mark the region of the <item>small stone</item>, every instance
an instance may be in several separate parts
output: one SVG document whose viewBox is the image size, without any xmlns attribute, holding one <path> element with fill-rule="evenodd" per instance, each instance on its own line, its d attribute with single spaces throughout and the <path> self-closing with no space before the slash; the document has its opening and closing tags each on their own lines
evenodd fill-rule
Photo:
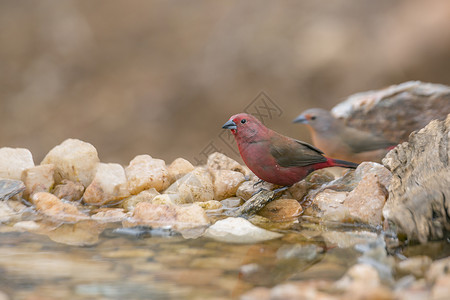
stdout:
<svg viewBox="0 0 450 300">
<path fill-rule="evenodd" d="M 202 208 L 196 205 L 176 206 L 178 205 L 161 205 L 145 202 L 140 202 L 136 207 L 133 213 L 133 217 L 138 225 L 146 225 L 155 227 L 170 226 L 179 231 L 197 227 L 205 226 L 209 224 L 208 218 Z"/>
<path fill-rule="evenodd" d="M 252 289 L 251 290 L 246 292 L 242 295 L 241 294 L 240 300 L 271 300 L 270 289 L 266 287 L 257 287 Z"/>
<path fill-rule="evenodd" d="M 68 222 L 77 222 L 77 221 L 89 219 L 89 216 L 82 213 L 74 205 L 69 203 L 65 203 L 55 196 L 49 193 L 45 192 L 39 192 L 32 195 L 31 199 L 37 210 L 47 216 L 59 221 Z"/>
<path fill-rule="evenodd" d="M 116 202 L 130 195 L 124 187 L 127 181 L 126 179 L 125 172 L 122 166 L 118 164 L 111 164 L 99 163 L 96 174 L 91 184 L 87 187 L 83 197 L 84 204 L 97 205 L 99 206 Z"/>
<path fill-rule="evenodd" d="M 165 190 L 170 184 L 169 172 L 164 161 L 160 159 L 155 159 L 148 155 L 137 155 L 128 165 L 125 170 L 128 183 L 128 188 L 131 194 L 135 195 L 144 190 L 154 188 L 159 192 Z"/>
<path fill-rule="evenodd" d="M 13 221 L 19 219 L 21 215 L 22 214 L 16 211 L 11 207 L 9 206 L 7 201 L 0 201 L 0 223 L 5 223 Z"/>
<path fill-rule="evenodd" d="M 214 187 L 214 199 L 218 200 L 222 200 L 236 195 L 236 192 L 240 184 L 245 180 L 245 176 L 239 172 L 228 170 L 210 170 L 213 177 Z"/>
<path fill-rule="evenodd" d="M 415 276 L 417 278 L 422 278 L 424 277 L 426 272 L 432 263 L 432 261 L 430 257 L 421 255 L 422 256 L 419 256 L 411 257 L 403 261 L 400 261 L 396 266 L 396 270 L 398 275 L 402 276 L 411 274 Z"/>
<path fill-rule="evenodd" d="M 103 209 L 90 217 L 97 222 L 105 223 L 114 222 L 119 222 L 126 218 L 128 214 L 124 213 L 123 209 L 117 208 L 105 208 L 107 209 Z"/>
<path fill-rule="evenodd" d="M 307 280 L 309 281 L 294 282 L 290 282 L 281 284 L 276 286 L 271 289 L 270 298 L 272 300 L 282 300 L 287 299 L 292 300 L 296 299 L 315 300 L 335 300 L 342 299 L 336 296 L 329 295 L 320 290 L 326 290 L 330 283 L 326 281 L 320 280 Z"/>
<path fill-rule="evenodd" d="M 9 199 L 17 195 L 21 196 L 20 195 L 20 193 L 25 190 L 25 186 L 23 182 L 19 180 L 4 179 L 0 179 L 0 200 L 4 201 Z"/>
<path fill-rule="evenodd" d="M 56 183 L 60 183 L 64 178 L 75 182 L 81 182 L 85 188 L 91 183 L 95 175 L 99 160 L 97 151 L 93 145 L 76 139 L 68 139 L 59 145 L 54 147 L 45 157 L 41 163 L 41 164 L 54 164 L 55 168 L 55 179 Z"/>
<path fill-rule="evenodd" d="M 305 211 L 305 215 L 316 216 L 314 217 L 322 218 L 329 221 L 334 221 L 341 222 L 349 219 L 349 212 L 347 207 L 343 206 L 343 202 L 344 202 L 347 196 L 348 192 L 339 192 L 329 189 L 325 189 L 325 190 L 317 194 L 313 200 L 312 205 L 308 207 Z"/>
<path fill-rule="evenodd" d="M 196 204 L 188 204 L 190 205 L 175 206 L 177 214 L 176 222 L 173 227 L 176 230 L 181 232 L 190 229 L 198 227 L 204 227 L 210 224 L 210 222 L 204 210 Z"/>
<path fill-rule="evenodd" d="M 432 263 L 429 269 L 426 274 L 426 278 L 427 282 L 431 284 L 435 283 L 437 279 L 450 273 L 450 257 L 446 257 L 435 261 Z"/>
<path fill-rule="evenodd" d="M 155 197 L 160 195 L 158 191 L 155 190 L 157 189 L 152 188 L 148 190 L 145 190 L 136 195 L 134 195 L 130 197 L 125 198 L 121 203 L 121 207 L 125 209 L 127 211 L 132 212 L 137 204 L 141 202 L 151 202 Z"/>
<path fill-rule="evenodd" d="M 207 168 L 211 171 L 212 170 L 229 170 L 233 171 L 240 172 L 245 175 L 248 175 L 244 167 L 234 160 L 221 153 L 217 152 L 214 153 L 208 156 L 207 164 Z"/>
<path fill-rule="evenodd" d="M 145 202 L 141 202 L 136 205 L 132 216 L 139 224 L 143 223 L 147 225 L 158 227 L 170 225 L 176 220 L 176 208 L 172 205 L 164 205 L 156 204 Z"/>
<path fill-rule="evenodd" d="M 14 228 L 25 231 L 32 232 L 36 231 L 40 229 L 40 225 L 34 221 L 22 221 L 15 223 L 13 226 Z"/>
<path fill-rule="evenodd" d="M 224 208 L 235 208 L 240 206 L 241 204 L 242 206 L 243 201 L 241 198 L 237 197 L 231 197 L 220 201 Z"/>
<path fill-rule="evenodd" d="M 45 164 L 29 168 L 23 171 L 22 176 L 22 180 L 26 187 L 23 196 L 25 199 L 29 199 L 30 195 L 36 192 L 49 192 L 55 183 L 54 178 L 54 174 L 55 168 L 53 164 Z"/>
<path fill-rule="evenodd" d="M 255 185 L 259 179 L 255 177 L 253 180 L 247 181 L 241 183 L 236 192 L 236 196 L 241 198 L 245 200 L 246 201 L 252 197 L 252 195 L 253 195 L 261 189 L 269 190 L 273 190 L 276 186 L 273 184 L 266 182 L 259 183 L 258 185 Z"/>
<path fill-rule="evenodd" d="M 194 203 L 202 208 L 202 209 L 207 210 L 218 210 L 223 208 L 222 202 L 214 200 L 209 200 L 211 201 L 200 202 L 196 202 Z"/>
<path fill-rule="evenodd" d="M 351 192 L 350 192 L 342 204 L 347 207 L 351 217 L 364 223 L 376 226 L 382 224 L 382 211 L 388 195 L 385 187 L 379 183 L 378 177 L 374 174 L 365 175 L 356 188 Z"/>
<path fill-rule="evenodd" d="M 34 164 L 31 152 L 27 149 L 21 148 L 14 148 L 4 147 L 0 149 L 0 178 L 10 179 L 17 180 L 21 180 L 23 171 L 29 168 L 34 167 Z"/>
<path fill-rule="evenodd" d="M 177 194 L 161 194 L 156 196 L 150 201 L 152 204 L 165 205 L 175 205 L 175 204 L 180 202 L 179 199 L 179 195 Z"/>
<path fill-rule="evenodd" d="M 276 199 L 269 203 L 262 209 L 258 213 L 259 215 L 267 218 L 275 222 L 282 222 L 298 218 L 303 211 L 301 206 L 297 200 L 293 199 Z"/>
<path fill-rule="evenodd" d="M 321 235 L 329 247 L 332 248 L 336 246 L 340 248 L 349 248 L 353 247 L 358 244 L 366 244 L 377 239 L 377 234 L 373 232 L 365 231 L 332 231 L 328 230 L 321 233 Z"/>
<path fill-rule="evenodd" d="M 335 287 L 339 290 L 345 291 L 342 299 L 358 299 L 363 300 L 387 299 L 395 299 L 391 291 L 385 287 L 381 285 L 380 278 L 376 269 L 370 265 L 366 264 L 357 264 L 352 266 L 342 278 L 335 283 Z"/>
<path fill-rule="evenodd" d="M 214 197 L 213 185 L 211 176 L 208 171 L 201 167 L 198 167 L 193 171 L 187 174 L 172 184 L 165 192 L 167 194 L 178 194 L 179 196 L 177 203 L 181 204 L 186 203 L 190 203 L 198 201 L 205 201 L 212 200 Z"/>
<path fill-rule="evenodd" d="M 56 185 L 52 192 L 55 196 L 63 200 L 70 201 L 76 201 L 80 200 L 83 195 L 85 189 L 83 185 L 79 182 L 75 182 L 65 179 L 63 179 L 60 184 Z"/>
<path fill-rule="evenodd" d="M 43 233 L 46 235 L 52 240 L 59 243 L 76 246 L 83 246 L 92 245 L 98 243 L 100 233 L 104 231 L 106 224 L 102 224 L 92 220 L 88 220 L 84 221 L 78 222 L 71 224 L 66 223 L 61 225 L 56 228 L 52 227 L 50 231 Z"/>
<path fill-rule="evenodd" d="M 213 225 L 208 228 L 205 233 L 205 236 L 222 242 L 233 243 L 255 243 L 278 238 L 282 236 L 282 234 L 262 229 L 252 224 L 244 218 L 234 218 L 231 217 L 218 221 Z"/>
<path fill-rule="evenodd" d="M 434 300 L 444 299 L 448 299 L 450 294 L 450 274 L 447 274 L 447 275 L 439 277 L 432 288 L 431 293 L 431 299 Z"/>
<path fill-rule="evenodd" d="M 194 170 L 195 167 L 187 160 L 183 158 L 177 158 L 169 165 L 168 169 L 170 181 L 173 182 L 179 179 L 188 173 Z"/>
</svg>

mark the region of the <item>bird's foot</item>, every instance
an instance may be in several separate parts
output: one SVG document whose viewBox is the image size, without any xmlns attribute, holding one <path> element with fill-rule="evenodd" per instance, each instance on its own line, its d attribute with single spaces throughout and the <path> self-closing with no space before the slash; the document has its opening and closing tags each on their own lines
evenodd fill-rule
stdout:
<svg viewBox="0 0 450 300">
<path fill-rule="evenodd" d="M 260 188 L 256 191 L 252 193 L 251 197 L 252 197 L 257 194 L 261 192 L 262 191 L 267 191 L 267 189 L 260 187 L 262 188 Z"/>
<path fill-rule="evenodd" d="M 288 189 L 290 186 L 283 186 L 285 187 L 278 188 L 274 190 L 273 189 L 274 194 L 277 194 L 282 192 Z"/>
<path fill-rule="evenodd" d="M 259 179 L 261 180 L 259 180 L 255 183 L 253 184 L 253 188 L 256 188 L 256 186 L 265 182 L 266 181 Z"/>
</svg>

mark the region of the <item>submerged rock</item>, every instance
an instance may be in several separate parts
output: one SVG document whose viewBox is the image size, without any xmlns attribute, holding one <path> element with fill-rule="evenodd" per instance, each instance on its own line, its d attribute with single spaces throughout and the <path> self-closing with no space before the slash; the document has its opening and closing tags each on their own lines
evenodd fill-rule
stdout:
<svg viewBox="0 0 450 300">
<path fill-rule="evenodd" d="M 76 206 L 70 203 L 66 203 L 62 201 L 58 198 L 52 194 L 45 192 L 40 192 L 33 194 L 31 199 L 36 208 L 36 210 L 49 217 L 54 220 L 65 222 L 76 222 L 82 220 L 86 220 L 90 218 L 78 210 Z"/>
<path fill-rule="evenodd" d="M 98 163 L 100 162 L 97 151 L 93 145 L 76 139 L 68 139 L 59 145 L 54 147 L 45 157 L 41 163 L 41 164 L 53 164 L 55 167 L 55 179 L 56 183 L 60 183 L 64 178 L 75 182 L 81 182 L 85 188 L 91 183 L 95 175 Z"/>
<path fill-rule="evenodd" d="M 134 220 L 131 220 L 126 226 L 146 225 L 154 227 L 162 227 L 169 226 L 175 230 L 181 231 L 209 225 L 209 220 L 206 214 L 202 208 L 194 204 L 179 206 L 180 205 L 162 204 L 155 204 L 146 202 L 142 202 L 137 204 L 132 216 Z"/>
<path fill-rule="evenodd" d="M 21 148 L 14 148 L 4 147 L 0 149 L 0 178 L 10 179 L 17 180 L 21 180 L 23 171 L 29 168 L 34 167 L 34 164 L 31 152 L 27 149 Z"/>
<path fill-rule="evenodd" d="M 278 238 L 282 236 L 282 234 L 262 229 L 252 224 L 248 221 L 243 218 L 236 218 L 230 217 L 223 220 L 218 221 L 213 225 L 208 228 L 205 233 L 205 236 L 222 242 L 235 243 L 255 243 L 273 239 Z"/>
<path fill-rule="evenodd" d="M 9 199 L 20 193 L 25 190 L 25 186 L 23 182 L 19 180 L 4 179 L 0 179 L 0 201 L 2 200 L 4 201 Z"/>
<path fill-rule="evenodd" d="M 293 199 L 276 199 L 264 206 L 257 214 L 264 217 L 274 222 L 281 222 L 290 220 L 298 218 L 302 212 L 302 208 L 300 204 L 297 200 Z"/>
<path fill-rule="evenodd" d="M 383 210 L 383 215 L 391 224 L 395 224 L 398 233 L 404 233 L 412 240 L 418 240 L 423 243 L 432 239 L 443 239 L 445 231 L 450 231 L 450 221 L 448 217 L 450 213 L 450 171 L 449 163 L 450 159 L 450 114 L 445 121 L 433 121 L 420 131 L 411 134 L 409 141 L 402 144 L 388 154 L 383 161 L 384 165 L 394 174 L 389 189 L 389 198 Z"/>
</svg>

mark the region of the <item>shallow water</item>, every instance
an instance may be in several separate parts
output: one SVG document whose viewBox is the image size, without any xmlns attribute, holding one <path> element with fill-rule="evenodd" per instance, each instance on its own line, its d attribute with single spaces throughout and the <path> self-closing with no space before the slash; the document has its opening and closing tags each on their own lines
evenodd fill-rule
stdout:
<svg viewBox="0 0 450 300">
<path fill-rule="evenodd" d="M 376 239 L 376 234 L 355 228 L 351 231 L 320 231 L 298 225 L 293 229 L 284 231 L 285 235 L 280 239 L 254 244 L 229 244 L 218 242 L 205 238 L 185 239 L 179 235 L 157 236 L 166 232 L 157 231 L 155 236 L 144 234 L 137 235 L 130 231 L 117 232 L 112 228 L 107 229 L 102 233 L 98 242 L 92 246 L 72 246 L 52 241 L 47 236 L 24 232 L 7 232 L 4 224 L 0 236 L 0 290 L 9 295 L 11 299 L 225 299 L 236 298 L 246 291 L 256 286 L 272 287 L 277 284 L 291 280 L 321 279 L 338 280 L 353 263 L 362 255 L 354 247 L 355 243 L 366 243 Z M 413 255 L 426 249 L 427 254 L 435 258 L 444 257 L 450 254 L 448 243 L 443 242 L 420 246 L 411 246 L 402 253 Z"/>
</svg>

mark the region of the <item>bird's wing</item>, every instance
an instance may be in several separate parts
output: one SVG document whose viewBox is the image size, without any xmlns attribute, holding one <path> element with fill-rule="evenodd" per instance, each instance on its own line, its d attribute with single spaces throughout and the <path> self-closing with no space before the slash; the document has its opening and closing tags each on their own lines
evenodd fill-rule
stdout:
<svg viewBox="0 0 450 300">
<path fill-rule="evenodd" d="M 317 163 L 325 162 L 327 159 L 323 156 L 323 152 L 311 145 L 307 143 L 300 141 L 292 139 L 283 139 L 280 141 L 272 141 L 270 149 L 270 153 L 275 159 L 278 164 L 283 167 L 301 167 L 306 166 Z"/>
<path fill-rule="evenodd" d="M 361 131 L 354 128 L 347 128 L 343 134 L 342 138 L 347 145 L 351 148 L 352 152 L 357 153 L 375 150 L 381 149 L 385 149 L 389 147 L 397 145 L 398 144 L 387 140 L 381 137 L 376 136 L 368 132 Z"/>
</svg>

